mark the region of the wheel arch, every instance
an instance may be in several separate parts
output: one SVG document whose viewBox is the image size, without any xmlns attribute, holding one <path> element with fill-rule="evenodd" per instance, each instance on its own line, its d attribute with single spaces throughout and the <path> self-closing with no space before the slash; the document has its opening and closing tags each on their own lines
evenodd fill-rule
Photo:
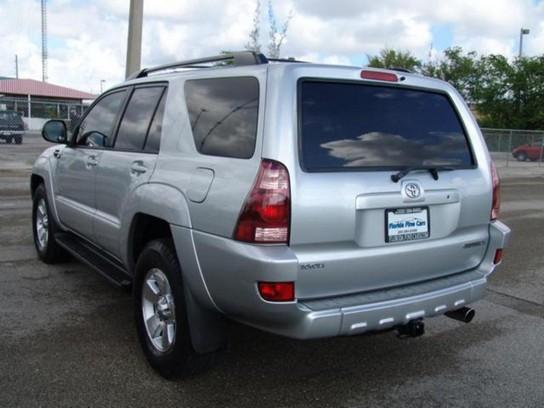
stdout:
<svg viewBox="0 0 544 408">
<path fill-rule="evenodd" d="M 223 347 L 226 341 L 225 323 L 224 319 L 213 303 L 199 269 L 193 249 L 190 228 L 172 227 L 167 221 L 148 214 L 136 213 L 131 226 L 128 247 L 130 270 L 134 271 L 138 257 L 142 252 L 148 243 L 158 239 L 168 239 L 172 241 L 181 270 L 191 341 L 196 352 L 202 354 L 215 351 Z"/>
</svg>

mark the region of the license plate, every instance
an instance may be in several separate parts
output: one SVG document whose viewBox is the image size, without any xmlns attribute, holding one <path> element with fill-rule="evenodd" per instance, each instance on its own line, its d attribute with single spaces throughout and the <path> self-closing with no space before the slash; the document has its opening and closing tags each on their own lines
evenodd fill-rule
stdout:
<svg viewBox="0 0 544 408">
<path fill-rule="evenodd" d="M 410 241 L 429 238 L 430 226 L 429 211 L 427 207 L 416 207 L 414 208 L 388 209 L 385 213 L 385 220 L 386 242 L 393 242 Z"/>
</svg>

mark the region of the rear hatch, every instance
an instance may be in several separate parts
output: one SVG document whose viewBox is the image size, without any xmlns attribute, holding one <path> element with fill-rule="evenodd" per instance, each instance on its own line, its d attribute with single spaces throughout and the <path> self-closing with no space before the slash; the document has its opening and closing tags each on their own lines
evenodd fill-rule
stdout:
<svg viewBox="0 0 544 408">
<path fill-rule="evenodd" d="M 433 279 L 465 271 L 475 267 L 481 262 L 487 245 L 491 200 L 488 169 L 477 165 L 471 143 L 456 107 L 447 93 L 379 83 L 318 79 L 300 79 L 298 89 L 298 149 L 299 169 L 291 172 L 292 210 L 290 245 L 299 259 L 298 298 L 314 298 L 381 289 Z"/>
</svg>

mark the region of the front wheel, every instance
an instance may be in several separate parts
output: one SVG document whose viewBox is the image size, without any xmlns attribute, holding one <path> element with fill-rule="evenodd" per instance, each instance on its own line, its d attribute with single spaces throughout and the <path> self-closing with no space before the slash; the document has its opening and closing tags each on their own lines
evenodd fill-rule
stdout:
<svg viewBox="0 0 544 408">
<path fill-rule="evenodd" d="M 189 330 L 181 270 L 172 241 L 168 239 L 158 239 L 147 244 L 138 259 L 135 269 L 134 294 L 136 323 L 140 344 L 149 363 L 161 376 L 171 379 L 201 371 L 209 366 L 214 356 L 207 354 L 198 356 L 192 345 Z"/>
<path fill-rule="evenodd" d="M 58 244 L 55 239 L 55 233 L 59 230 L 51 213 L 48 202 L 46 191 L 42 183 L 36 189 L 33 196 L 32 218 L 34 242 L 39 258 L 46 263 L 55 263 L 65 259 L 66 255 L 64 251 Z"/>
<path fill-rule="evenodd" d="M 17 144 L 21 144 L 22 142 L 22 137 L 21 135 L 17 135 L 16 137 L 15 135 L 15 143 Z"/>
</svg>

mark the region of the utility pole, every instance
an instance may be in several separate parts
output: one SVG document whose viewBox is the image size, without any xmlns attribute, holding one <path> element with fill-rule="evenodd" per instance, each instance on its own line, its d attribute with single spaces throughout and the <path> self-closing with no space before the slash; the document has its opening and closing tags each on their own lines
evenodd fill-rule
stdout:
<svg viewBox="0 0 544 408">
<path fill-rule="evenodd" d="M 141 62 L 141 47 L 142 35 L 143 13 L 143 0 L 130 0 L 129 19 L 126 66 L 126 77 L 139 70 Z"/>
<path fill-rule="evenodd" d="M 523 50 L 523 37 L 524 35 L 528 35 L 530 33 L 530 29 L 521 28 L 520 31 L 519 50 L 519 58 L 522 58 Z"/>
<path fill-rule="evenodd" d="M 100 92 L 102 95 L 103 91 L 103 86 L 106 81 L 103 79 L 101 80 L 100 81 Z"/>
<path fill-rule="evenodd" d="M 42 81 L 46 83 L 48 78 L 47 73 L 47 61 L 48 57 L 47 44 L 47 19 L 46 0 L 41 0 L 41 23 L 42 45 Z"/>
<path fill-rule="evenodd" d="M 17 80 L 19 78 L 18 61 L 18 56 L 19 55 L 15 54 L 15 76 Z"/>
</svg>

